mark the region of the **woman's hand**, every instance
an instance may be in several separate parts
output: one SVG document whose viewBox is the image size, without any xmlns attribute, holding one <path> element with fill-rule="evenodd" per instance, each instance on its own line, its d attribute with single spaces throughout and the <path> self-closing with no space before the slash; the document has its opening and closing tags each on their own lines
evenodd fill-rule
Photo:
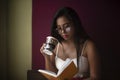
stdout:
<svg viewBox="0 0 120 80">
<path fill-rule="evenodd" d="M 55 56 L 55 54 L 56 53 L 52 52 L 52 55 L 50 55 L 46 54 L 43 50 L 44 50 L 46 45 L 48 44 L 44 43 L 43 44 L 40 49 L 40 51 L 44 57 L 53 56 Z"/>
<path fill-rule="evenodd" d="M 46 44 L 44 42 L 40 49 L 40 51 L 44 57 L 46 55 L 43 51 Z"/>
</svg>

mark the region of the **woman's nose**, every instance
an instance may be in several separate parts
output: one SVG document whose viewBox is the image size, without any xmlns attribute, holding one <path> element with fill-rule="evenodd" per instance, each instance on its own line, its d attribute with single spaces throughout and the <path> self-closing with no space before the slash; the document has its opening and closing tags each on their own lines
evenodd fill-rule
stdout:
<svg viewBox="0 0 120 80">
<path fill-rule="evenodd" d="M 61 33 L 65 33 L 65 30 L 63 29 L 62 28 Z"/>
</svg>

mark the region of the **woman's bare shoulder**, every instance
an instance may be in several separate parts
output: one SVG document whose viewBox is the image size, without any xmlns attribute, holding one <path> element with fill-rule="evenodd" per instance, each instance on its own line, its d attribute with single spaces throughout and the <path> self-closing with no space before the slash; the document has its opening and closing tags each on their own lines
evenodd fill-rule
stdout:
<svg viewBox="0 0 120 80">
<path fill-rule="evenodd" d="M 93 40 L 89 39 L 87 41 L 87 47 L 91 48 L 95 47 L 95 42 Z"/>
<path fill-rule="evenodd" d="M 87 56 L 97 56 L 98 55 L 98 51 L 95 43 L 93 40 L 88 40 L 87 43 L 86 48 L 86 52 Z"/>
<path fill-rule="evenodd" d="M 87 56 L 88 56 L 88 54 L 96 53 L 97 49 L 94 41 L 90 39 L 89 39 L 85 41 L 85 51 L 84 55 Z"/>
</svg>

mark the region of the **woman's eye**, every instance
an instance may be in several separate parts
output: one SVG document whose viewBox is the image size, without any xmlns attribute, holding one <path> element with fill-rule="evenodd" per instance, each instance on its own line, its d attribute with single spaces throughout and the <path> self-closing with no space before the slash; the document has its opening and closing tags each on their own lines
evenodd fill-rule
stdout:
<svg viewBox="0 0 120 80">
<path fill-rule="evenodd" d="M 58 28 L 58 30 L 61 30 L 61 28 Z"/>
<path fill-rule="evenodd" d="M 61 28 L 56 28 L 57 31 L 61 31 Z"/>
</svg>

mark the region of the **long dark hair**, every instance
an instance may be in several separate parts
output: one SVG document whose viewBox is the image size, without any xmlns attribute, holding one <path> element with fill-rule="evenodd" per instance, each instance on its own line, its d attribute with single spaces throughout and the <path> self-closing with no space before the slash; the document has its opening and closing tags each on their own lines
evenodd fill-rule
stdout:
<svg viewBox="0 0 120 80">
<path fill-rule="evenodd" d="M 74 28 L 75 32 L 74 30 L 74 42 L 76 47 L 77 55 L 77 63 L 82 49 L 83 44 L 85 41 L 85 40 L 89 38 L 89 37 L 82 26 L 80 19 L 78 15 L 75 10 L 69 7 L 64 7 L 60 9 L 56 12 L 56 13 L 53 20 L 51 28 L 51 36 L 52 36 L 59 40 L 59 42 L 62 42 L 64 40 L 56 30 L 57 26 L 56 21 L 59 17 L 64 16 L 70 21 L 73 22 Z"/>
</svg>

